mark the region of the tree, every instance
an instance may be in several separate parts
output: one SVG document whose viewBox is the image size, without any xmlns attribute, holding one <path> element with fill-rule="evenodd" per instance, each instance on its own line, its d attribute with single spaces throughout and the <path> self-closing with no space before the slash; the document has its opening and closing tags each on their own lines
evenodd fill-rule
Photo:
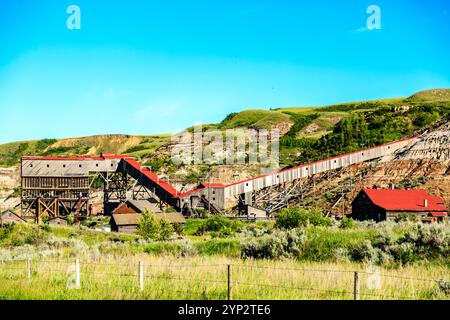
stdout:
<svg viewBox="0 0 450 320">
<path fill-rule="evenodd" d="M 137 228 L 138 234 L 147 239 L 152 239 L 157 240 L 160 238 L 161 228 L 161 224 L 156 218 L 154 213 L 146 209 L 144 209 L 138 221 L 138 225 Z"/>
<path fill-rule="evenodd" d="M 160 225 L 160 229 L 159 240 L 166 240 L 170 239 L 170 238 L 174 232 L 174 228 L 173 226 L 168 219 L 164 217 L 159 221 Z"/>
</svg>

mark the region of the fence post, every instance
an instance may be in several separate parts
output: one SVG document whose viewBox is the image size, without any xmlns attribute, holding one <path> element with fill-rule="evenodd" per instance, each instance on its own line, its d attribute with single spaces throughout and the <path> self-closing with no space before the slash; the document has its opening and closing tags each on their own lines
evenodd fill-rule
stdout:
<svg viewBox="0 0 450 320">
<path fill-rule="evenodd" d="M 80 288 L 80 267 L 79 260 L 77 257 L 75 260 L 75 288 L 78 289 Z"/>
<path fill-rule="evenodd" d="M 231 266 L 229 263 L 227 266 L 227 299 L 230 300 L 231 300 Z"/>
<path fill-rule="evenodd" d="M 27 278 L 30 282 L 31 278 L 31 260 L 29 256 L 27 259 Z"/>
<path fill-rule="evenodd" d="M 141 261 L 139 261 L 138 264 L 138 276 L 139 290 L 142 291 L 144 290 L 144 274 L 143 265 Z"/>
<path fill-rule="evenodd" d="M 354 300 L 359 300 L 359 276 L 358 272 L 354 272 Z"/>
</svg>

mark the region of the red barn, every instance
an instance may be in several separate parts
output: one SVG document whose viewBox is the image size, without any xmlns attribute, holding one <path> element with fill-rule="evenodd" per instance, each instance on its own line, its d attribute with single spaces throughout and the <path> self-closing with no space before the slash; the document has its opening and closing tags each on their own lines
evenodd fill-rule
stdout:
<svg viewBox="0 0 450 320">
<path fill-rule="evenodd" d="M 407 214 L 414 215 L 418 220 L 435 222 L 436 221 L 442 221 L 448 218 L 448 209 L 444 205 L 445 201 L 442 198 L 430 195 L 426 191 L 421 189 L 413 190 L 385 189 L 362 189 L 352 203 L 352 218 L 359 220 L 373 220 L 377 221 L 390 220 L 396 220 L 403 214 Z"/>
</svg>

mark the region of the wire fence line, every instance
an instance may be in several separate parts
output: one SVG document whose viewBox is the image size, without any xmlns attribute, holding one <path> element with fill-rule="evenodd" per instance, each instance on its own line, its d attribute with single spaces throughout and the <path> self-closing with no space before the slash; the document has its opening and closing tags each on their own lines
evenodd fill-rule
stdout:
<svg viewBox="0 0 450 320">
<path fill-rule="evenodd" d="M 119 278 L 134 279 L 135 284 L 120 284 L 117 289 L 129 289 L 133 292 L 143 292 L 145 288 L 145 280 L 156 280 L 179 281 L 187 283 L 193 282 L 197 285 L 203 285 L 201 292 L 195 292 L 196 286 L 188 286 L 188 290 L 179 290 L 170 287 L 162 291 L 162 294 L 168 292 L 197 295 L 203 298 L 208 298 L 210 294 L 207 289 L 220 290 L 220 296 L 231 300 L 232 294 L 247 287 L 266 288 L 299 291 L 310 291 L 327 294 L 352 296 L 354 300 L 358 300 L 362 297 L 373 297 L 379 299 L 418 299 L 405 295 L 392 295 L 375 292 L 362 292 L 360 275 L 371 276 L 375 275 L 384 278 L 434 283 L 438 283 L 445 279 L 418 278 L 403 276 L 386 273 L 379 273 L 360 270 L 356 271 L 350 270 L 277 267 L 246 264 L 168 264 L 145 264 L 140 261 L 122 264 L 101 262 L 83 261 L 81 264 L 79 258 L 60 260 L 41 260 L 21 259 L 5 261 L 0 261 L 0 274 L 3 280 L 10 280 L 17 281 L 26 278 L 29 282 L 38 278 L 38 274 L 44 273 L 48 275 L 59 274 L 67 279 L 73 278 L 74 285 L 70 289 L 81 289 L 81 275 L 88 285 L 92 285 L 90 277 L 100 275 Z M 242 281 L 238 278 L 242 274 L 241 269 L 259 270 L 276 271 L 284 272 L 289 271 L 309 273 L 345 274 L 349 275 L 353 274 L 353 282 L 346 285 L 353 284 L 353 290 L 342 289 L 323 289 L 310 286 L 301 286 L 267 283 L 259 281 Z M 209 279 L 202 277 L 201 268 L 217 268 L 217 279 Z M 197 271 L 194 276 L 184 277 L 170 273 L 182 270 L 190 270 Z M 112 266 L 116 268 L 125 268 L 116 272 L 95 270 L 100 267 L 108 268 Z M 7 270 L 20 271 L 9 275 L 15 278 L 7 278 Z M 157 270 L 160 274 L 151 274 L 156 270 L 151 268 L 162 268 L 167 270 Z M 253 272 L 253 275 L 261 275 L 261 273 Z M 61 265 L 67 265 L 67 268 L 60 268 Z M 213 284 L 221 286 L 212 288 Z M 23 263 L 19 267 L 17 263 Z M 150 269 L 150 274 L 146 273 Z"/>
</svg>

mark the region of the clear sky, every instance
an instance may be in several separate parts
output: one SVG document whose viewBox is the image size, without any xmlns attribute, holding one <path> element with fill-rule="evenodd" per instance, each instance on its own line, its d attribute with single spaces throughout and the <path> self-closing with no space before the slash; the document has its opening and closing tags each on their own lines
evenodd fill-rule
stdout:
<svg viewBox="0 0 450 320">
<path fill-rule="evenodd" d="M 450 87 L 450 1 L 378 0 L 303 1 L 263 0 L 148 1 L 64 0 L 1 0 L 0 8 L 0 143 L 19 140 L 69 137 L 113 133 L 136 134 L 171 133 L 197 123 L 219 122 L 230 112 L 246 109 L 294 106 L 312 106 L 359 100 L 405 96 L 424 89 Z M 381 30 L 366 30 L 367 8 L 374 3 L 381 8 Z M 66 25 L 68 5 L 77 4 L 81 10 L 81 30 L 69 30 Z"/>
</svg>

